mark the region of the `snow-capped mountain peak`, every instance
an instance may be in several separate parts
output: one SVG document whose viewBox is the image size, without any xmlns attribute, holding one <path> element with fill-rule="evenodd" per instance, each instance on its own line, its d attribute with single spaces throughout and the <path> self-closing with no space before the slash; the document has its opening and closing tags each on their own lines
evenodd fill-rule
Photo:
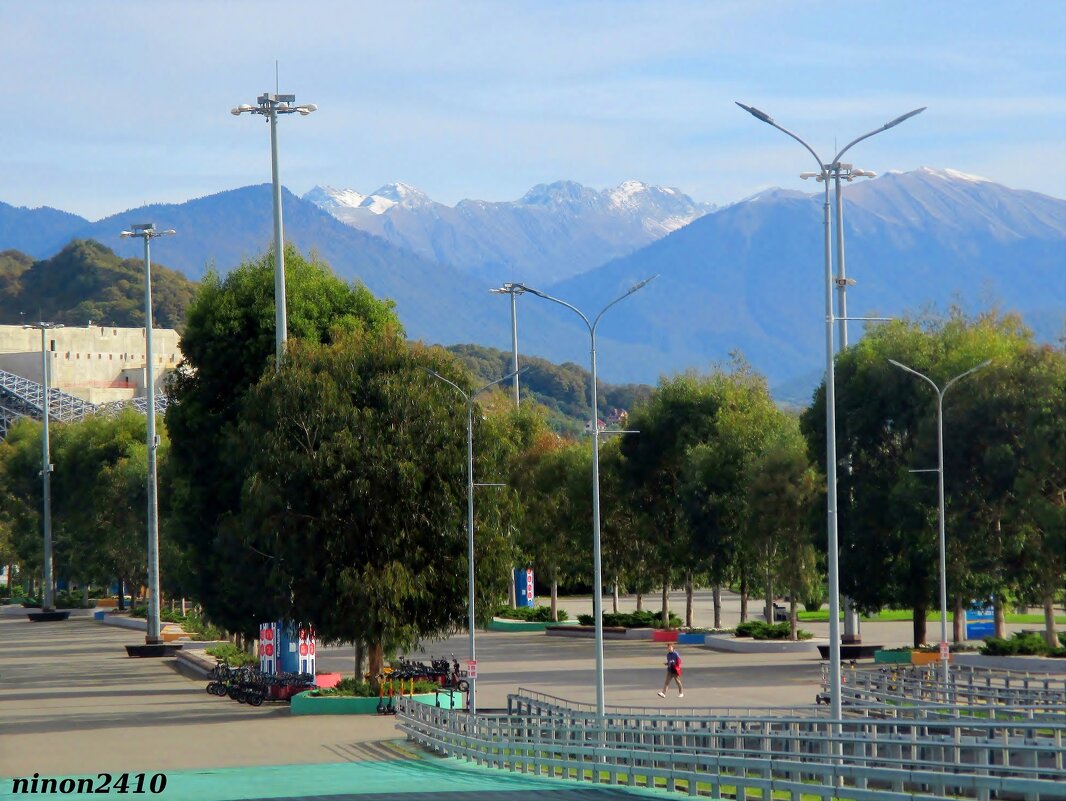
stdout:
<svg viewBox="0 0 1066 801">
<path fill-rule="evenodd" d="M 304 195 L 304 199 L 309 200 L 317 205 L 328 210 L 347 208 L 358 208 L 367 197 L 351 189 L 339 189 L 329 186 L 315 186 Z"/>
<path fill-rule="evenodd" d="M 452 207 L 436 203 L 415 187 L 402 183 L 387 184 L 366 196 L 354 191 L 317 188 L 306 196 L 342 221 L 422 256 L 504 280 L 510 280 L 506 274 L 515 264 L 537 271 L 539 280 L 558 280 L 630 252 L 676 230 L 715 207 L 698 203 L 680 191 L 629 179 L 618 186 L 600 191 L 566 179 L 534 186 L 515 202 L 464 200 Z"/>
</svg>

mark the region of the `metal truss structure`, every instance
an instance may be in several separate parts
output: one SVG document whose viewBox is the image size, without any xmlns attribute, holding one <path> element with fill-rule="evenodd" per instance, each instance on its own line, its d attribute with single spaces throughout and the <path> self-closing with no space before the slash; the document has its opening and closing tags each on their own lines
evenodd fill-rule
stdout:
<svg viewBox="0 0 1066 801">
<path fill-rule="evenodd" d="M 0 370 L 0 439 L 5 438 L 9 428 L 19 417 L 29 417 L 36 420 L 42 419 L 44 405 L 41 384 L 18 375 Z M 126 408 L 132 408 L 145 415 L 147 411 L 147 398 L 98 404 L 94 404 L 51 387 L 48 395 L 49 419 L 56 422 L 74 422 L 96 413 L 114 414 Z M 156 396 L 156 410 L 164 413 L 168 402 L 166 395 L 160 394 Z"/>
</svg>

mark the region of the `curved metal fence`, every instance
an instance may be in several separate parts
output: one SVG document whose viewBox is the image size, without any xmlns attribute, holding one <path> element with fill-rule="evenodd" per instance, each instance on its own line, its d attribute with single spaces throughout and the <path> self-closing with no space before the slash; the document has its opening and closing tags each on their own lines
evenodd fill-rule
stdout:
<svg viewBox="0 0 1066 801">
<path fill-rule="evenodd" d="M 775 798 L 913 799 L 917 794 L 982 799 L 1005 797 L 1062 800 L 1066 777 L 1063 767 L 1066 721 L 1007 721 L 904 717 L 892 719 L 861 715 L 833 721 L 814 708 L 776 714 L 668 714 L 655 710 L 611 710 L 601 719 L 580 704 L 520 693 L 509 698 L 511 713 L 470 715 L 463 710 L 445 710 L 404 698 L 398 706 L 398 725 L 412 740 L 441 753 L 496 768 L 608 784 L 660 787 L 693 795 Z"/>
</svg>

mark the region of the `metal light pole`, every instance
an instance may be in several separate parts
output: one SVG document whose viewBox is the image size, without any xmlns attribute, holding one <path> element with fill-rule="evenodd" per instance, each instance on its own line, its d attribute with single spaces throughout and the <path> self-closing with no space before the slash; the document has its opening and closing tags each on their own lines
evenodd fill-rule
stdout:
<svg viewBox="0 0 1066 801">
<path fill-rule="evenodd" d="M 50 459 L 49 430 L 49 366 L 47 354 L 46 334 L 48 330 L 63 328 L 63 324 L 42 321 L 32 325 L 23 325 L 24 329 L 39 329 L 41 333 L 42 379 L 42 419 L 43 423 L 42 442 L 42 460 L 43 504 L 42 515 L 44 542 L 42 612 L 54 612 L 53 571 L 53 555 L 50 498 L 50 475 L 53 469 Z"/>
<path fill-rule="evenodd" d="M 838 160 L 833 166 L 833 173 L 835 188 L 837 276 L 835 282 L 837 289 L 837 307 L 839 315 L 839 353 L 848 348 L 847 309 L 846 292 L 848 287 L 855 284 L 854 279 L 847 279 L 845 269 L 843 216 L 842 179 L 852 182 L 856 177 L 877 177 L 874 172 L 854 168 L 852 164 L 841 164 Z M 842 643 L 861 643 L 861 630 L 859 616 L 851 599 L 844 597 L 844 631 L 842 637 Z M 848 469 L 850 474 L 851 464 L 851 454 L 848 454 Z"/>
<path fill-rule="evenodd" d="M 597 710 L 597 716 L 603 717 L 605 713 L 602 610 L 601 543 L 599 468 L 599 441 L 596 352 L 596 329 L 603 316 L 611 307 L 642 288 L 659 276 L 655 275 L 640 281 L 604 307 L 591 322 L 580 310 L 567 302 L 522 284 L 517 284 L 522 290 L 566 307 L 578 315 L 587 326 L 590 334 L 591 396 L 591 425 L 593 448 L 592 472 L 593 492 L 593 515 L 594 609 Z"/>
<path fill-rule="evenodd" d="M 512 369 L 514 371 L 513 388 L 514 401 L 517 409 L 520 405 L 519 384 L 518 342 L 517 335 L 516 302 L 516 296 L 524 293 L 525 289 L 519 284 L 508 282 L 498 288 L 490 289 L 491 294 L 510 294 L 512 330 Z"/>
<path fill-rule="evenodd" d="M 267 118 L 270 125 L 273 198 L 273 211 L 275 267 L 276 369 L 280 369 L 287 337 L 287 320 L 284 263 L 284 250 L 281 193 L 278 165 L 277 130 L 277 118 L 279 114 L 300 113 L 303 117 L 317 110 L 316 104 L 295 105 L 295 94 L 273 94 L 265 93 L 257 98 L 258 107 L 245 103 L 230 110 L 235 117 L 245 113 L 259 114 Z"/>
<path fill-rule="evenodd" d="M 756 108 L 737 102 L 740 107 L 761 121 L 781 131 L 802 145 L 815 159 L 818 165 L 817 175 L 825 185 L 823 222 L 824 232 L 826 392 L 827 499 L 828 578 L 830 645 L 830 689 L 832 716 L 839 719 L 842 715 L 841 698 L 838 553 L 837 486 L 836 474 L 837 468 L 835 420 L 835 385 L 833 328 L 834 316 L 832 291 L 833 287 L 829 181 L 834 169 L 839 169 L 840 158 L 853 146 L 863 140 L 895 126 L 924 110 L 924 107 L 902 115 L 877 129 L 855 139 L 838 152 L 831 162 L 825 164 L 812 147 L 797 135 L 779 125 L 766 113 Z"/>
<path fill-rule="evenodd" d="M 147 399 L 147 490 L 149 599 L 145 642 L 148 646 L 161 643 L 158 537 L 157 472 L 157 451 L 159 444 L 155 426 L 155 396 L 153 334 L 153 319 L 151 285 L 150 240 L 155 237 L 172 235 L 176 232 L 172 229 L 157 231 L 152 223 L 131 225 L 131 230 L 121 232 L 121 238 L 142 238 L 144 246 L 145 276 L 145 318 L 146 364 L 145 380 Z"/>
<path fill-rule="evenodd" d="M 940 596 L 941 617 L 940 658 L 942 665 L 942 678 L 946 690 L 949 680 L 947 642 L 947 609 L 945 511 L 943 436 L 943 400 L 948 389 L 961 379 L 990 364 L 992 360 L 987 360 L 960 374 L 948 381 L 942 389 L 929 377 L 893 359 L 888 359 L 891 364 L 922 379 L 932 386 L 937 395 L 938 457 L 938 496 Z"/>
<path fill-rule="evenodd" d="M 468 616 L 470 661 L 476 660 L 475 639 L 475 581 L 474 558 L 474 486 L 497 486 L 495 485 L 475 485 L 473 478 L 473 414 L 474 400 L 478 394 L 512 377 L 513 373 L 506 375 L 487 384 L 472 392 L 468 393 L 456 384 L 430 368 L 423 368 L 431 375 L 452 387 L 461 394 L 467 404 L 467 485 L 468 493 L 467 516 L 468 552 Z M 470 714 L 476 714 L 476 678 L 470 678 L 469 683 Z"/>
</svg>

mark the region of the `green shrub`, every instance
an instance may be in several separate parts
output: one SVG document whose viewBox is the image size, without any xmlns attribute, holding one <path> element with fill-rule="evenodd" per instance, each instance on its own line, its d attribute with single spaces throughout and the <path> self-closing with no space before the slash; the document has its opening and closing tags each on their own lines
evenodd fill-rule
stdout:
<svg viewBox="0 0 1066 801">
<path fill-rule="evenodd" d="M 235 645 L 231 643 L 225 643 L 223 644 L 206 649 L 205 653 L 214 657 L 221 662 L 227 665 L 235 667 L 253 665 L 258 665 L 259 661 L 258 657 L 251 654 L 246 653 Z"/>
<path fill-rule="evenodd" d="M 642 610 L 637 612 L 625 613 L 603 613 L 603 625 L 610 627 L 641 628 L 663 628 L 661 620 L 661 612 L 654 612 L 647 610 Z M 668 628 L 675 629 L 680 627 L 682 623 L 681 619 L 670 611 Z M 594 625 L 593 615 L 578 615 L 578 621 L 583 625 Z"/>
<path fill-rule="evenodd" d="M 312 691 L 312 695 L 324 697 L 378 697 L 379 693 L 372 691 L 370 683 L 364 680 L 358 680 L 353 677 L 345 677 L 333 688 Z M 437 682 L 423 680 L 415 680 L 413 693 L 416 695 L 431 693 L 441 688 Z M 404 681 L 402 688 L 402 694 L 408 694 L 411 690 L 410 681 Z M 395 682 L 393 688 L 396 695 L 401 694 L 401 682 Z M 388 681 L 383 683 L 385 697 L 388 697 Z"/>
<path fill-rule="evenodd" d="M 738 625 L 735 630 L 735 637 L 750 637 L 756 640 L 788 640 L 791 634 L 790 624 L 786 622 L 774 624 L 768 624 L 761 620 L 756 619 L 746 621 Z M 798 628 L 796 637 L 800 640 L 811 639 L 813 635 L 807 631 Z"/>
<path fill-rule="evenodd" d="M 495 616 L 510 620 L 520 620 L 530 622 L 552 622 L 550 606 L 522 607 L 511 607 L 503 604 L 496 611 Z M 559 622 L 568 620 L 570 615 L 564 610 L 558 608 L 557 613 Z"/>
<path fill-rule="evenodd" d="M 985 645 L 980 649 L 983 655 L 1003 656 L 1020 655 L 1047 655 L 1051 650 L 1042 635 L 1030 632 L 1017 632 L 1009 639 L 1005 639 L 993 637 L 984 638 Z"/>
</svg>

